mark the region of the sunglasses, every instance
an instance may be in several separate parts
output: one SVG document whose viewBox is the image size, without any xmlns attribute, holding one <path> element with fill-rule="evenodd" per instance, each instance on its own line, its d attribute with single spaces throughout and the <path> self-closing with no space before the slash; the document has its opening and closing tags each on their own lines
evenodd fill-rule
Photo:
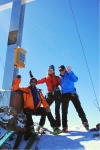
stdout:
<svg viewBox="0 0 100 150">
<path fill-rule="evenodd" d="M 49 69 L 48 71 L 55 71 L 53 69 Z"/>
</svg>

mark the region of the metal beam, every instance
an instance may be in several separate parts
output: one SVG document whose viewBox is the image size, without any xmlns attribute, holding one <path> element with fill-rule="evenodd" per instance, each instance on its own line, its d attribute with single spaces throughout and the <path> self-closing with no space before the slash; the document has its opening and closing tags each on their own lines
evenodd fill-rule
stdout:
<svg viewBox="0 0 100 150">
<path fill-rule="evenodd" d="M 3 0 L 3 2 L 1 2 L 2 0 L 0 2 L 1 7 L 0 5 L 0 11 L 1 11 L 11 8 L 14 1 L 18 1 L 19 0 Z M 24 3 L 28 3 L 33 1 L 35 0 L 22 0 L 21 5 L 26 4 Z M 8 3 L 6 2 L 8 1 Z M 4 4 L 4 2 L 5 2 L 5 3 Z"/>
<path fill-rule="evenodd" d="M 17 47 L 17 42 L 19 41 L 18 37 L 20 25 L 21 8 L 21 0 L 16 0 L 18 1 L 14 1 L 13 4 L 11 16 L 10 28 L 9 31 L 8 42 L 6 56 L 5 66 L 3 80 L 3 84 L 2 88 L 6 90 L 10 90 L 12 85 L 13 76 L 14 72 L 14 48 Z M 22 7 L 24 6 L 23 4 Z M 14 32 L 11 32 L 12 31 Z"/>
<path fill-rule="evenodd" d="M 11 2 L 0 6 L 0 11 L 2 11 L 8 9 L 12 7 L 13 2 Z"/>
<path fill-rule="evenodd" d="M 8 38 L 7 48 L 5 64 L 4 74 L 3 79 L 3 83 L 2 88 L 6 90 L 10 90 L 12 85 L 12 81 L 16 76 L 18 73 L 19 69 L 17 69 L 14 65 L 14 48 L 19 47 L 17 46 L 21 47 L 22 38 L 23 26 L 24 22 L 25 8 L 26 3 L 33 1 L 34 0 L 11 0 L 13 1 L 9 0 L 2 0 L 6 3 L 4 5 L 1 5 L 1 8 L 3 7 L 2 6 L 7 5 L 5 6 L 9 5 L 9 7 L 12 7 L 11 17 L 9 33 Z M 10 3 L 7 4 L 7 2 L 8 2 Z M 6 9 L 5 8 L 3 9 L 2 10 Z M 7 6 L 6 8 L 7 9 Z"/>
<path fill-rule="evenodd" d="M 0 5 L 2 5 L 12 2 L 17 1 L 15 0 L 0 0 Z"/>
</svg>

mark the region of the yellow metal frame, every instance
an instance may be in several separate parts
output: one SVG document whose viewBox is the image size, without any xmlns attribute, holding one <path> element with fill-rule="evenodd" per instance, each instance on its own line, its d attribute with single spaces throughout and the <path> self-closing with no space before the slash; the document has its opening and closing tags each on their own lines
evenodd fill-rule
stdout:
<svg viewBox="0 0 100 150">
<path fill-rule="evenodd" d="M 25 56 L 23 55 L 26 55 L 26 51 L 23 49 L 19 47 L 18 47 L 13 50 L 15 50 L 14 63 L 15 67 L 18 68 L 25 68 Z M 23 63 L 20 59 L 21 55 L 22 52 L 22 54 L 24 57 Z"/>
</svg>

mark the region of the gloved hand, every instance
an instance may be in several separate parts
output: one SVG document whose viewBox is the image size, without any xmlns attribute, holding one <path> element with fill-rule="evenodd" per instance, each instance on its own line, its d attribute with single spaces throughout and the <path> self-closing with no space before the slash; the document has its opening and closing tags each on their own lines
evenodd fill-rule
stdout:
<svg viewBox="0 0 100 150">
<path fill-rule="evenodd" d="M 69 65 L 66 69 L 69 74 L 72 70 L 72 69 Z"/>
<path fill-rule="evenodd" d="M 21 75 L 17 75 L 17 78 L 20 79 L 21 77 Z"/>
<path fill-rule="evenodd" d="M 30 78 L 34 78 L 33 77 L 31 70 L 29 72 Z"/>
</svg>

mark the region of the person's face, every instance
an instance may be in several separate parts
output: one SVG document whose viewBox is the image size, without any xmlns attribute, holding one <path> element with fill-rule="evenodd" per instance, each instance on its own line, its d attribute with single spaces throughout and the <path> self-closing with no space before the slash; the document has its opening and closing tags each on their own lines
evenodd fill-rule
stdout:
<svg viewBox="0 0 100 150">
<path fill-rule="evenodd" d="M 65 70 L 61 69 L 59 71 L 62 76 L 64 75 L 66 70 L 64 69 Z"/>
<path fill-rule="evenodd" d="M 36 81 L 34 80 L 33 79 L 30 83 L 31 86 L 34 87 L 36 86 Z"/>
<path fill-rule="evenodd" d="M 48 72 L 49 74 L 53 74 L 54 72 L 54 70 L 53 69 L 49 69 Z"/>
</svg>

